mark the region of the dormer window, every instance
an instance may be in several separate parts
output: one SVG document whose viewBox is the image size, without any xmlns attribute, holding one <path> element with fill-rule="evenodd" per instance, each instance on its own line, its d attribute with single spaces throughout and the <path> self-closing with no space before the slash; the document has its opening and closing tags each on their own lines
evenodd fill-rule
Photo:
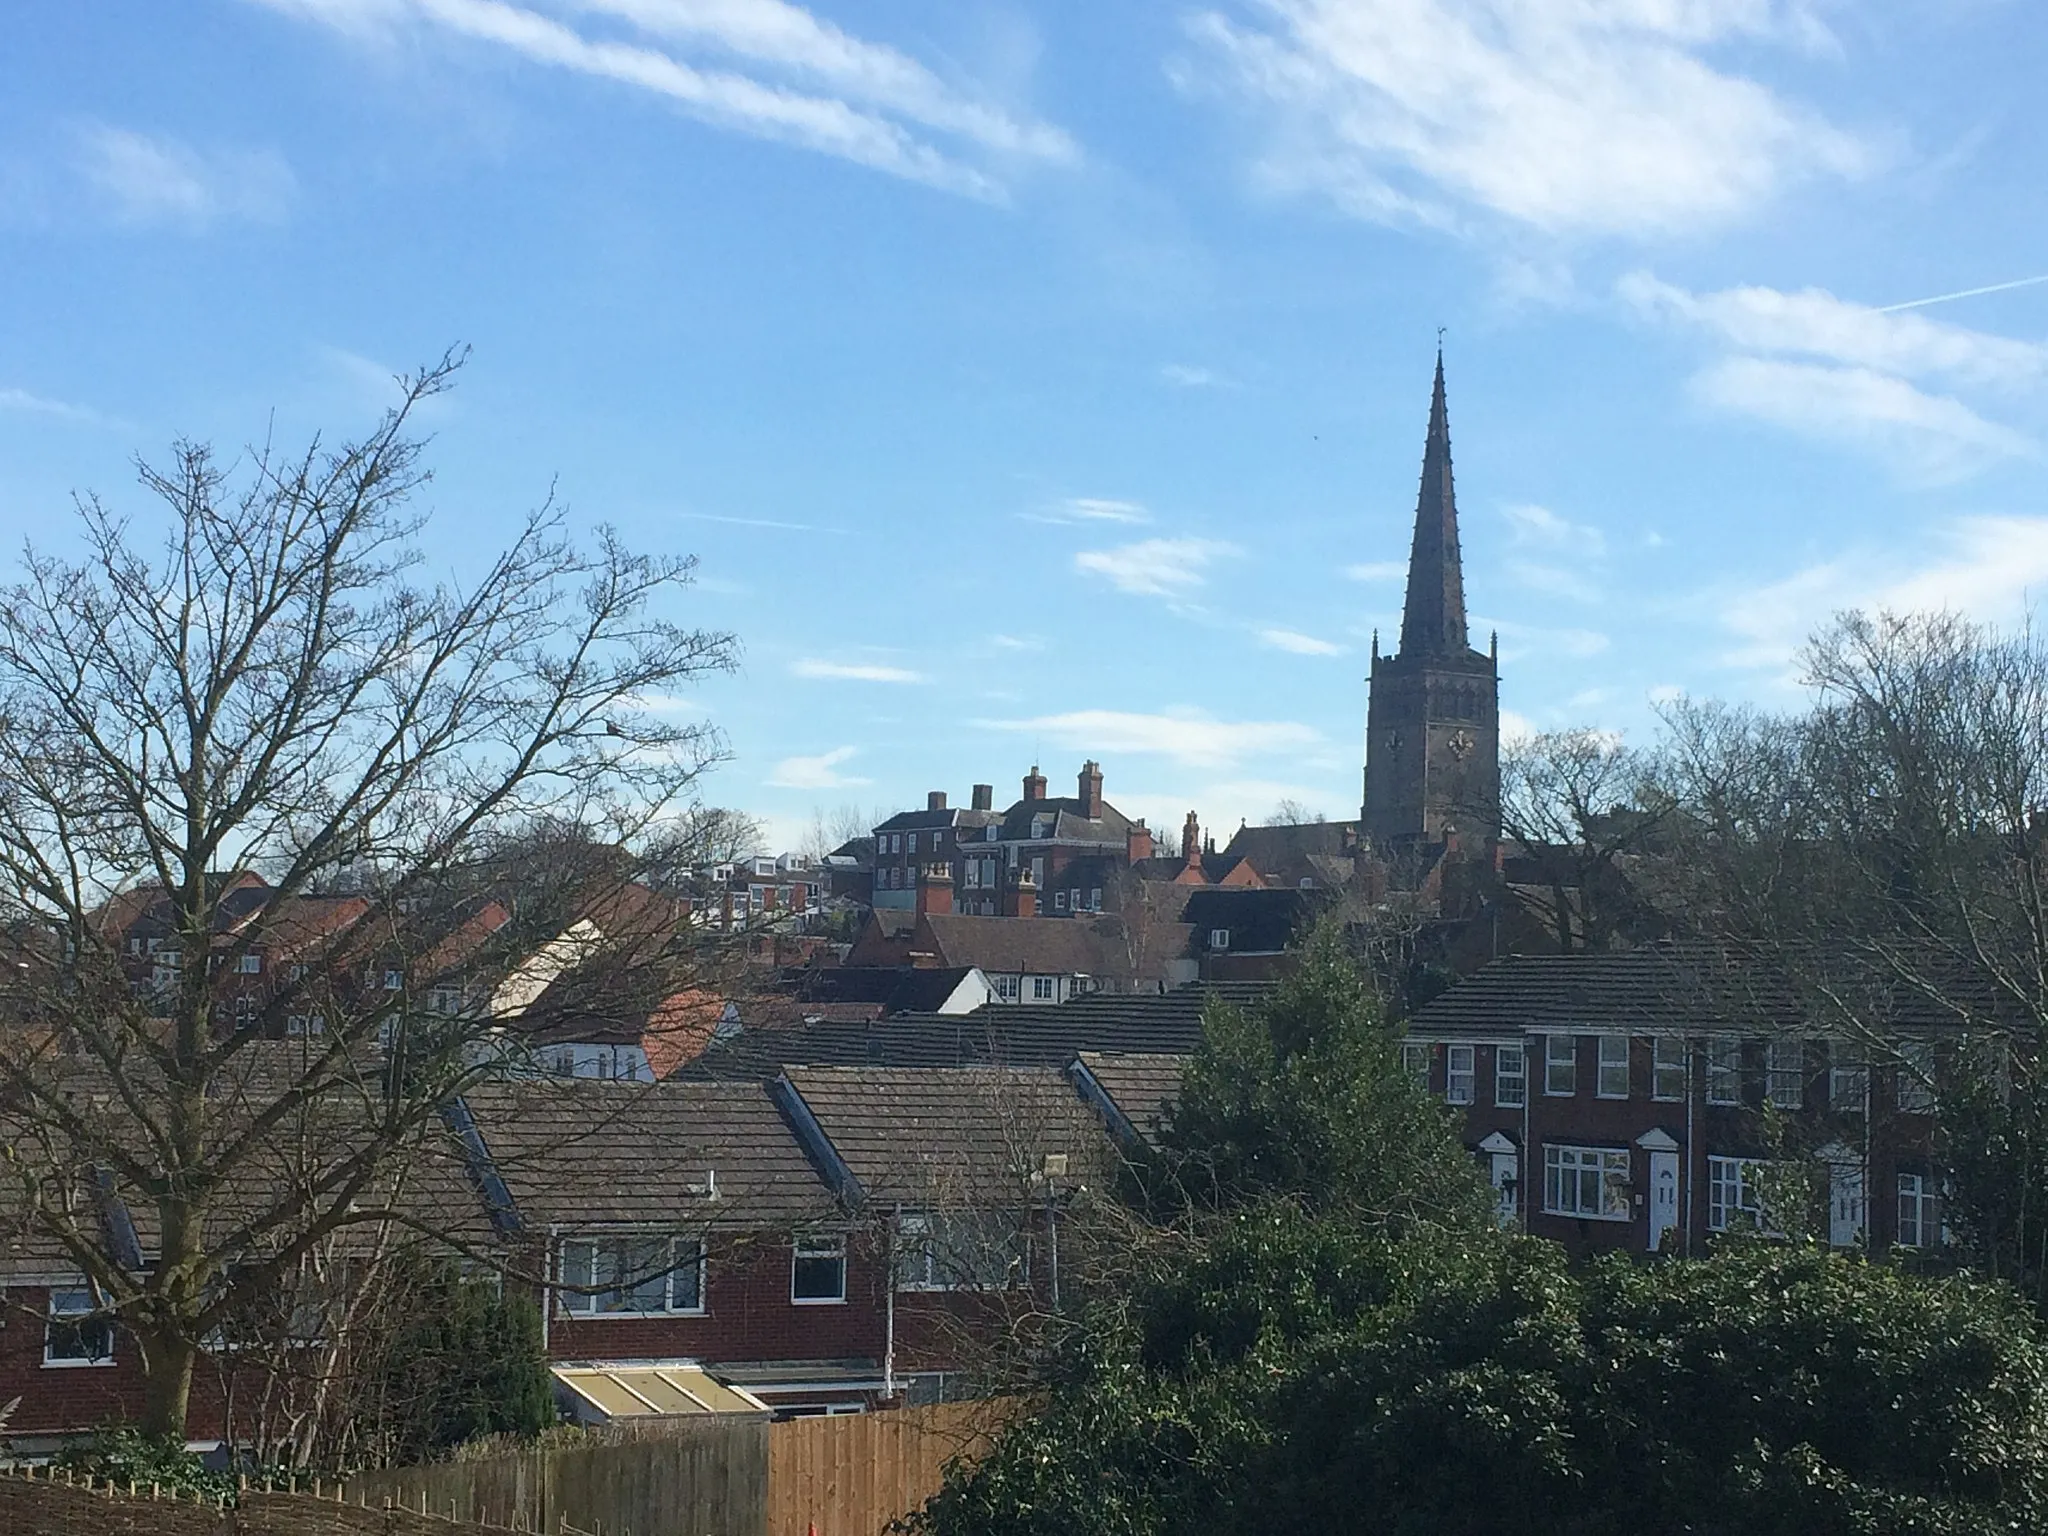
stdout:
<svg viewBox="0 0 2048 1536">
<path fill-rule="evenodd" d="M 984 827 L 984 841 L 995 841 L 999 834 L 999 826 L 992 823 Z"/>
<path fill-rule="evenodd" d="M 1211 930 L 1209 934 L 1209 948 L 1213 950 L 1227 950 L 1230 946 L 1230 930 L 1223 928 Z"/>
<path fill-rule="evenodd" d="M 1046 837 L 1047 823 L 1041 818 L 1034 818 L 1031 823 L 1030 832 L 1030 838 L 1034 841 L 1042 840 Z"/>
</svg>

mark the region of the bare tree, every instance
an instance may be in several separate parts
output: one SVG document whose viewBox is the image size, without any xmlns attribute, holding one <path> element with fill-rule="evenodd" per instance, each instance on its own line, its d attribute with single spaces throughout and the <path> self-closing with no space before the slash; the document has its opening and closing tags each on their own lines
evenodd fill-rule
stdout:
<svg viewBox="0 0 2048 1536">
<path fill-rule="evenodd" d="M 1643 905 L 1633 896 L 1625 866 L 1631 857 L 1653 847 L 1669 806 L 1646 793 L 1644 760 L 1613 736 L 1586 728 L 1539 734 L 1505 746 L 1501 752 L 1499 823 L 1512 862 L 1509 889 L 1563 952 L 1603 947 L 1643 915 Z"/>
<path fill-rule="evenodd" d="M 429 479 L 409 425 L 421 403 L 448 388 L 460 360 L 452 356 L 405 382 L 402 402 L 367 437 L 338 448 L 257 449 L 240 465 L 180 442 L 165 467 L 139 466 L 158 515 L 132 522 L 90 496 L 77 505 L 85 554 L 74 561 L 29 548 L 19 579 L 0 593 L 0 895 L 17 941 L 9 1027 L 0 1032 L 0 1092 L 17 1120 L 6 1195 L 11 1218 L 67 1254 L 139 1346 L 147 1376 L 143 1428 L 182 1436 L 196 1358 L 222 1321 L 322 1256 L 340 1233 L 433 1229 L 436 1207 L 409 1195 L 402 1172 L 443 1136 L 447 1107 L 490 1063 L 499 1026 L 484 1002 L 599 889 L 630 886 L 642 841 L 657 841 L 722 743 L 713 728 L 651 713 L 648 703 L 734 664 L 735 639 L 668 617 L 693 562 L 631 553 L 607 529 L 579 548 L 551 502 L 516 522 L 508 545 L 461 580 L 420 583 L 415 497 Z M 644 952 L 671 953 L 656 924 Z"/>
<path fill-rule="evenodd" d="M 1327 822 L 1328 818 L 1322 810 L 1311 810 L 1301 801 L 1291 798 L 1282 798 L 1265 819 L 1263 824 L 1270 827 L 1316 825 Z"/>
</svg>

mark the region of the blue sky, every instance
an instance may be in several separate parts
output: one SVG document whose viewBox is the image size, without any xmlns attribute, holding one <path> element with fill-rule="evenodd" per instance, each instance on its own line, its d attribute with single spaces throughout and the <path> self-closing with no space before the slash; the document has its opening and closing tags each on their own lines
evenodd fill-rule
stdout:
<svg viewBox="0 0 2048 1536">
<path fill-rule="evenodd" d="M 701 555 L 703 581 L 681 612 L 744 638 L 745 670 L 698 696 L 734 749 L 707 796 L 757 812 L 789 844 L 816 808 L 898 806 L 986 779 L 1007 797 L 1035 757 L 1058 785 L 1096 755 L 1113 802 L 1171 828 L 1190 805 L 1225 830 L 1286 800 L 1355 815 L 1369 636 L 1396 629 L 1436 331 L 1446 326 L 1452 426 L 1474 625 L 1500 630 L 1505 706 L 1524 727 L 1588 724 L 1646 737 L 1670 692 L 1787 700 L 1801 635 L 1842 605 L 1947 606 L 2011 621 L 2048 582 L 2048 282 L 1923 303 L 2048 274 L 2048 22 L 2028 0 L 1310 0 L 1015 5 L 962 0 L 264 0 L 14 6 L 0 50 L 0 532 L 55 531 L 74 488 L 134 498 L 127 458 L 183 434 L 222 441 L 367 427 L 397 371 L 470 343 L 461 390 L 435 413 L 432 559 L 457 572 L 556 482 L 579 522 L 613 521 L 638 545 Z"/>
</svg>

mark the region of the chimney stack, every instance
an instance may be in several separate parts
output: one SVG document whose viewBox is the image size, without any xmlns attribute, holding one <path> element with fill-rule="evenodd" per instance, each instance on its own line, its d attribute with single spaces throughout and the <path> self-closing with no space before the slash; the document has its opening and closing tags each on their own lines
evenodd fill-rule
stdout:
<svg viewBox="0 0 2048 1536">
<path fill-rule="evenodd" d="M 918 868 L 915 898 L 915 911 L 917 916 L 952 914 L 954 909 L 953 898 L 954 892 L 950 866 L 944 863 L 936 862 Z"/>
<path fill-rule="evenodd" d="M 1181 848 L 1184 863 L 1190 868 L 1199 867 L 1201 856 L 1200 826 L 1196 811 L 1190 810 L 1187 814 L 1184 824 Z"/>
<path fill-rule="evenodd" d="M 935 790 L 928 792 L 928 811 L 944 811 L 947 807 L 947 796 L 945 791 Z"/>
<path fill-rule="evenodd" d="M 1145 822 L 1141 819 L 1127 829 L 1127 859 L 1133 863 L 1154 857 L 1154 840 Z"/>
<path fill-rule="evenodd" d="M 1103 812 L 1103 775 L 1098 763 L 1091 759 L 1084 763 L 1078 776 L 1078 797 L 1081 803 L 1080 815 L 1088 819 L 1100 819 Z"/>
<path fill-rule="evenodd" d="M 1022 918 L 1036 918 L 1037 890 L 1030 866 L 1026 864 L 1019 867 L 1012 883 L 1006 894 L 1004 915 Z"/>
<path fill-rule="evenodd" d="M 977 784 L 972 787 L 971 806 L 976 811 L 992 811 L 993 786 L 986 784 Z"/>
<path fill-rule="evenodd" d="M 1025 802 L 1035 803 L 1047 799 L 1047 781 L 1035 763 L 1023 780 L 1023 798 Z"/>
</svg>

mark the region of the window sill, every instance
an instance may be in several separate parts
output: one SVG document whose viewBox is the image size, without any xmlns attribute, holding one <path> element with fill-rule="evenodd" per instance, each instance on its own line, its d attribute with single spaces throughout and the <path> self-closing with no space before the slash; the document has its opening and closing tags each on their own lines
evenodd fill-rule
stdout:
<svg viewBox="0 0 2048 1536">
<path fill-rule="evenodd" d="M 814 1298 L 798 1297 L 791 1297 L 791 1305 L 801 1307 L 843 1306 L 847 1304 L 846 1296 L 818 1297 Z"/>
<path fill-rule="evenodd" d="M 118 1363 L 115 1358 L 110 1357 L 103 1359 L 53 1359 L 45 1358 L 42 1362 L 42 1369 L 92 1369 L 113 1367 Z"/>
<path fill-rule="evenodd" d="M 1665 1095 L 1652 1093 L 1650 1102 L 1679 1104 L 1685 1102 L 1685 1095 Z"/>
<path fill-rule="evenodd" d="M 1546 1088 L 1543 1093 L 1543 1097 L 1563 1099 L 1570 1099 L 1578 1096 L 1575 1090 L 1555 1090 Z"/>
<path fill-rule="evenodd" d="M 581 1312 L 562 1309 L 556 1313 L 557 1320 L 576 1322 L 621 1322 L 702 1318 L 708 1316 L 708 1307 L 684 1310 L 672 1310 Z"/>
<path fill-rule="evenodd" d="M 1562 1218 L 1620 1224 L 1629 1223 L 1633 1218 L 1632 1213 L 1621 1213 L 1599 1214 L 1560 1210 L 1544 1207 L 1540 1214 Z"/>
<path fill-rule="evenodd" d="M 1599 1092 L 1594 1096 L 1599 1100 L 1613 1102 L 1628 1102 L 1633 1095 L 1626 1093 L 1615 1093 Z"/>
</svg>

